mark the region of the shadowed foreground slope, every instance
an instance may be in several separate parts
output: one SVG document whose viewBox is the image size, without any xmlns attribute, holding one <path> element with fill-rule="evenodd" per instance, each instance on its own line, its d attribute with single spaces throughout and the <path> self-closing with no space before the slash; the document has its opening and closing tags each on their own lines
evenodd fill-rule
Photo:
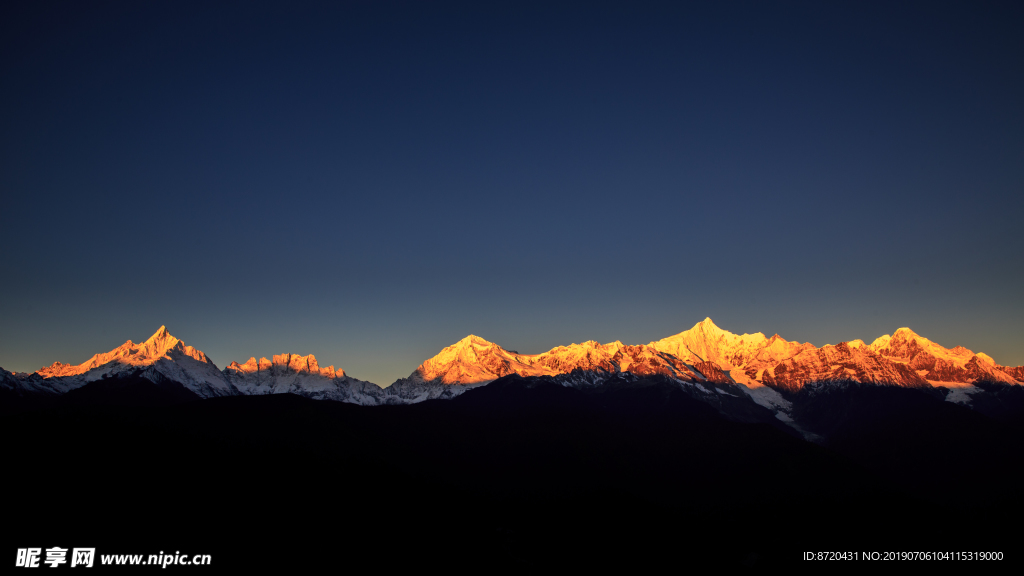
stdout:
<svg viewBox="0 0 1024 576">
<path fill-rule="evenodd" d="M 131 399 L 89 385 L 53 404 L 5 416 L 2 429 L 8 441 L 8 507 L 19 526 L 15 546 L 97 546 L 99 553 L 209 552 L 218 567 L 463 568 L 478 570 L 620 567 L 627 568 L 801 565 L 798 555 L 805 550 L 1017 550 L 1015 533 L 997 529 L 996 520 L 1020 517 L 1015 478 L 991 478 L 992 469 L 964 470 L 955 456 L 914 439 L 933 431 L 987 440 L 987 455 L 1015 449 L 1016 432 L 971 411 L 936 400 L 940 411 L 903 406 L 897 415 L 910 423 L 902 427 L 883 415 L 878 423 L 852 412 L 839 424 L 834 446 L 817 446 L 765 424 L 742 424 L 725 420 L 713 409 L 658 378 L 620 386 L 614 382 L 585 391 L 562 387 L 549 379 L 508 376 L 452 400 L 401 406 L 365 407 L 285 395 L 228 397 L 194 401 L 165 384 L 137 391 Z M 879 430 L 902 449 L 934 451 L 916 454 L 907 468 L 877 447 Z M 920 484 L 921 461 L 929 461 L 928 473 L 957 472 L 948 491 Z M 998 462 L 997 472 L 1011 474 L 1019 460 L 1015 451 Z"/>
</svg>

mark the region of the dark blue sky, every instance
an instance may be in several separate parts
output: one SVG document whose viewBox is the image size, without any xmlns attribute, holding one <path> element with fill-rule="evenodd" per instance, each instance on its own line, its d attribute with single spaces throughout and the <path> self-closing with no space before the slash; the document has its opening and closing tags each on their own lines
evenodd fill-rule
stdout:
<svg viewBox="0 0 1024 576">
<path fill-rule="evenodd" d="M 946 346 L 964 345 L 1006 364 L 1024 365 L 1024 7 L 1019 3 L 696 3 L 692 4 L 370 3 L 330 4 L 180 3 L 24 3 L 0 13 L 0 256 L 5 275 L 0 287 L 0 367 L 30 371 L 57 360 L 76 363 L 125 341 L 145 339 L 162 324 L 219 363 L 285 352 L 312 353 L 358 377 L 385 385 L 470 332 L 524 353 L 589 339 L 645 343 L 686 329 L 707 316 L 736 333 L 761 331 L 819 345 L 880 336 L 904 325 Z"/>
</svg>

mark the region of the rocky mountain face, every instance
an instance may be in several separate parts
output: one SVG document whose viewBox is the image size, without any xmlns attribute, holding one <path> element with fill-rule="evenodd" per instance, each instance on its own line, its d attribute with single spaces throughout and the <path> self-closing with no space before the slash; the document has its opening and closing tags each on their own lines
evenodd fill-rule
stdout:
<svg viewBox="0 0 1024 576">
<path fill-rule="evenodd" d="M 661 374 L 688 380 L 704 378 L 689 365 L 678 358 L 647 346 L 627 346 L 618 341 L 603 345 L 593 341 L 557 347 L 543 354 L 525 355 L 507 351 L 498 345 L 472 335 L 448 347 L 416 369 L 410 379 L 449 385 L 482 384 L 510 374 L 522 376 L 557 376 L 579 370 L 605 375 L 626 372 L 638 374 Z"/>
<path fill-rule="evenodd" d="M 367 405 L 379 404 L 384 396 L 380 387 L 374 384 L 348 377 L 342 369 L 336 369 L 333 365 L 321 368 L 314 355 L 283 354 L 273 356 L 272 360 L 251 358 L 243 364 L 233 362 L 224 369 L 223 376 L 239 394 L 254 395 L 289 393 L 315 399 L 327 399 Z"/>
<path fill-rule="evenodd" d="M 892 361 L 865 347 L 843 342 L 836 346 L 826 345 L 819 349 L 811 349 L 805 350 L 794 356 L 783 360 L 778 364 L 762 372 L 762 382 L 773 387 L 792 392 L 798 391 L 807 384 L 821 382 L 853 382 L 914 387 L 928 386 L 927 381 L 906 364 Z"/>
<path fill-rule="evenodd" d="M 188 357 L 202 364 L 213 364 L 203 352 L 185 344 L 168 333 L 165 326 L 161 326 L 151 337 L 142 343 L 136 344 L 129 340 L 122 345 L 108 352 L 96 355 L 80 365 L 74 366 L 56 362 L 51 366 L 42 368 L 36 372 L 45 378 L 65 376 L 75 376 L 112 363 L 136 366 L 152 365 L 162 359 L 171 359 L 172 355 L 177 358 Z"/>
<path fill-rule="evenodd" d="M 1010 376 L 1015 379 L 1019 382 L 1024 382 L 1024 366 L 1014 367 L 1009 367 L 996 365 L 997 368 Z"/>
<path fill-rule="evenodd" d="M 606 376 L 624 372 L 643 375 L 659 374 L 687 382 L 711 382 L 742 385 L 753 388 L 767 385 L 781 391 L 796 392 L 809 383 L 834 382 L 852 382 L 911 387 L 939 386 L 943 383 L 968 385 L 977 382 L 1019 383 L 1024 369 L 999 366 L 989 356 L 959 347 L 946 349 L 904 328 L 878 339 L 870 345 L 858 340 L 818 348 L 809 343 L 788 342 L 777 334 L 768 339 L 762 333 L 737 335 L 719 328 L 708 318 L 687 331 L 646 345 L 601 344 L 591 341 L 559 347 L 534 356 L 514 353 L 476 336 L 470 336 L 449 347 L 417 368 L 410 379 L 448 385 L 481 384 L 513 373 L 524 377 L 565 375 L 578 370 Z"/>
<path fill-rule="evenodd" d="M 947 349 L 918 335 L 908 328 L 901 328 L 891 337 L 887 335 L 879 338 L 871 345 L 872 350 L 884 357 L 908 366 L 929 381 L 954 383 L 999 382 L 1010 384 L 1018 383 L 1018 379 L 995 364 L 992 358 L 983 353 L 975 353 L 961 346 Z"/>
<path fill-rule="evenodd" d="M 781 422 L 807 435 L 793 418 L 793 404 L 807 388 L 817 394 L 823 385 L 861 384 L 932 390 L 951 402 L 966 405 L 992 403 L 992 386 L 1012 386 L 1024 383 L 1024 367 L 998 366 L 990 356 L 958 346 L 948 350 L 904 327 L 869 344 L 856 340 L 818 347 L 760 333 L 737 335 L 721 329 L 708 318 L 683 332 L 645 345 L 603 344 L 593 341 L 557 347 L 541 354 L 520 354 L 471 334 L 422 363 L 413 373 L 385 388 L 351 377 L 335 366 L 321 367 L 314 355 L 284 354 L 232 363 L 220 371 L 204 353 L 170 335 L 164 326 L 140 345 L 130 341 L 106 353 L 96 355 L 80 365 L 56 363 L 29 375 L 3 372 L 0 388 L 23 394 L 62 394 L 99 380 L 128 377 L 177 382 L 200 397 L 293 393 L 308 398 L 334 400 L 362 405 L 405 404 L 455 396 L 503 377 L 545 378 L 571 388 L 592 387 L 615 381 L 616 385 L 654 378 L 680 385 L 690 395 L 718 408 L 722 413 L 741 420 Z"/>
<path fill-rule="evenodd" d="M 134 375 L 148 375 L 177 382 L 189 390 L 204 398 L 236 394 L 234 390 L 214 363 L 202 352 L 188 345 L 169 334 L 166 327 L 162 326 L 150 338 L 139 344 L 130 341 L 106 353 L 95 355 L 87 361 L 77 366 L 57 362 L 34 373 L 20 378 L 14 389 L 23 392 L 46 394 L 62 394 L 99 380 Z"/>
</svg>

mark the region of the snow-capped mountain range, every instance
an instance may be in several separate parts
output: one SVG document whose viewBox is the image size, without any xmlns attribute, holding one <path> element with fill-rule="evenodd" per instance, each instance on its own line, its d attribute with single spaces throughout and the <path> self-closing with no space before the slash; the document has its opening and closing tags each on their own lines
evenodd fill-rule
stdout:
<svg viewBox="0 0 1024 576">
<path fill-rule="evenodd" d="M 1024 383 L 1024 367 L 999 366 L 990 356 L 958 346 L 949 350 L 903 327 L 868 344 L 858 340 L 818 348 L 811 344 L 786 341 L 777 334 L 769 338 L 760 333 L 737 335 L 720 328 L 708 317 L 690 329 L 648 344 L 628 345 L 617 342 L 602 344 L 592 341 L 558 347 L 540 354 L 519 354 L 471 334 L 425 361 L 410 375 L 385 388 L 353 378 L 333 366 L 321 367 L 313 355 L 284 354 L 232 363 L 221 371 L 204 353 L 170 335 L 164 326 L 139 345 L 129 340 L 108 353 L 98 354 L 78 366 L 58 362 L 27 375 L 0 371 L 0 387 L 21 394 L 59 395 L 96 381 L 130 375 L 177 383 L 200 397 L 291 393 L 315 399 L 327 399 L 365 405 L 414 403 L 430 399 L 449 398 L 506 376 L 549 378 L 567 387 L 595 386 L 612 378 L 624 381 L 655 377 L 673 381 L 693 395 L 715 406 L 728 415 L 758 409 L 798 429 L 791 416 L 792 397 L 806 388 L 854 383 L 939 390 L 949 401 L 971 406 L 973 396 L 985 393 L 977 384 L 1014 386 Z"/>
</svg>

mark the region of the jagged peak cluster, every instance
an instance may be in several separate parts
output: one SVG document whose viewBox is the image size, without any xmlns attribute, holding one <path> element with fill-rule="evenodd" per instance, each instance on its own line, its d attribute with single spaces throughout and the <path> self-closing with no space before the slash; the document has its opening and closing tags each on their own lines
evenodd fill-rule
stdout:
<svg viewBox="0 0 1024 576">
<path fill-rule="evenodd" d="M 454 397 L 505 376 L 540 377 L 564 387 L 585 388 L 615 381 L 616 385 L 675 382 L 685 394 L 717 409 L 725 417 L 748 422 L 782 423 L 813 442 L 820 438 L 797 404 L 819 394 L 848 388 L 850 383 L 934 389 L 927 393 L 980 410 L 1002 405 L 1003 391 L 989 386 L 1024 384 L 1024 367 L 1000 367 L 989 356 L 960 346 L 947 349 L 903 327 L 868 344 L 859 339 L 822 346 L 788 341 L 776 334 L 769 338 L 760 333 L 738 335 L 721 329 L 709 317 L 689 329 L 649 344 L 629 345 L 618 341 L 602 344 L 593 340 L 556 347 L 540 354 L 521 354 L 471 334 L 422 363 L 413 373 L 386 388 L 353 378 L 333 366 L 321 367 L 315 355 L 283 354 L 231 363 L 220 371 L 205 354 L 170 335 L 164 326 L 142 344 L 127 343 L 76 366 L 56 363 L 31 375 L 0 372 L 0 389 L 18 394 L 60 395 L 101 379 L 116 378 L 133 382 L 176 383 L 201 398 L 237 395 L 294 394 L 317 400 L 325 399 L 364 405 L 405 404 Z"/>
<path fill-rule="evenodd" d="M 913 387 L 966 385 L 982 381 L 1012 384 L 1024 381 L 1024 367 L 999 366 L 990 356 L 959 346 L 947 349 L 903 327 L 868 344 L 859 339 L 818 348 L 812 344 L 787 341 L 777 334 L 767 338 L 763 333 L 737 335 L 717 326 L 709 317 L 687 330 L 648 344 L 626 345 L 619 341 L 603 344 L 592 340 L 557 347 L 539 354 L 519 354 L 471 333 L 419 365 L 409 378 L 398 382 L 450 385 L 479 385 L 513 373 L 522 376 L 556 376 L 581 372 L 601 377 L 626 372 L 638 375 L 660 374 L 683 382 L 733 383 L 752 389 L 767 386 L 783 391 L 795 391 L 812 382 L 850 381 Z M 321 367 L 314 355 L 284 354 L 231 363 L 222 371 L 202 352 L 176 338 L 163 326 L 139 345 L 130 341 L 106 353 L 98 354 L 78 366 L 57 362 L 29 376 L 36 385 L 45 388 L 40 382 L 52 380 L 68 388 L 129 369 L 151 368 L 175 379 L 196 382 L 206 395 L 229 394 L 245 390 L 268 393 L 313 387 L 323 389 L 359 382 L 359 386 L 370 384 L 349 378 L 344 370 L 333 366 Z"/>
<path fill-rule="evenodd" d="M 106 353 L 97 354 L 82 364 L 72 365 L 56 362 L 50 366 L 42 368 L 36 372 L 44 378 L 79 375 L 113 362 L 135 366 L 145 366 L 153 364 L 162 359 L 172 359 L 172 356 L 187 357 L 202 363 L 213 365 L 203 352 L 185 344 L 170 334 L 165 326 L 161 326 L 155 333 L 142 343 L 136 344 L 129 340 L 120 346 Z"/>
<path fill-rule="evenodd" d="M 340 378 L 345 376 L 344 370 L 336 368 L 332 365 L 321 369 L 313 353 L 305 356 L 297 354 L 282 354 L 280 355 L 273 355 L 272 360 L 262 357 L 257 361 L 255 357 L 251 357 L 243 364 L 233 361 L 227 367 L 224 371 L 245 374 L 263 371 L 269 371 L 273 370 L 311 373 L 320 375 L 327 378 Z"/>
<path fill-rule="evenodd" d="M 523 376 L 547 376 L 570 373 L 575 370 L 608 373 L 660 374 L 691 382 L 721 380 L 754 388 L 766 385 L 789 391 L 797 390 L 812 382 L 848 381 L 916 387 L 964 384 L 979 381 L 1000 382 L 1010 384 L 1023 381 L 1024 369 L 999 366 L 990 356 L 958 346 L 948 350 L 904 327 L 874 340 L 870 345 L 859 339 L 818 348 L 812 344 L 787 341 L 776 333 L 769 338 L 762 333 L 736 335 L 719 327 L 708 317 L 688 330 L 645 345 L 625 345 L 618 341 L 607 344 L 590 341 L 557 347 L 541 354 L 527 355 L 508 351 L 498 345 L 473 335 L 467 337 L 422 364 L 413 374 L 414 378 L 446 384 L 479 384 L 513 373 Z"/>
</svg>

